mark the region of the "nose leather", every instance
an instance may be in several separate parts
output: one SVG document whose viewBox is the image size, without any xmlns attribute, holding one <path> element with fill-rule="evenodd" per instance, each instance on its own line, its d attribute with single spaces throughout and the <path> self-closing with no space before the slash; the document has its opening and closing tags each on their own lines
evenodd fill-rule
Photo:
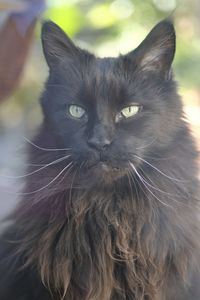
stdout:
<svg viewBox="0 0 200 300">
<path fill-rule="evenodd" d="M 104 126 L 99 125 L 94 128 L 92 136 L 89 137 L 87 142 L 90 147 L 95 149 L 99 151 L 101 151 L 108 147 L 112 142 L 112 138 L 110 133 L 109 130 L 104 127 Z"/>
<path fill-rule="evenodd" d="M 94 149 L 101 150 L 107 148 L 107 145 L 108 147 L 111 143 L 112 142 L 108 139 L 106 138 L 98 139 L 97 137 L 93 137 L 89 139 L 88 142 L 88 143 L 91 148 L 96 148 Z"/>
</svg>

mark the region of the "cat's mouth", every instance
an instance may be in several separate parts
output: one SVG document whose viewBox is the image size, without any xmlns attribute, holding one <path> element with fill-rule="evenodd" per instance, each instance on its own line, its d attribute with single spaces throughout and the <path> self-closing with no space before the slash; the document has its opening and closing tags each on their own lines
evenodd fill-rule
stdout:
<svg viewBox="0 0 200 300">
<path fill-rule="evenodd" d="M 106 172 L 113 171 L 111 170 L 119 171 L 120 169 L 119 164 L 118 166 L 116 165 L 112 162 L 108 160 L 102 159 L 101 158 L 97 160 L 87 164 L 87 169 L 90 170 L 98 168 L 101 169 Z"/>
<path fill-rule="evenodd" d="M 98 161 L 88 164 L 84 174 L 82 175 L 84 176 L 88 176 L 86 175 L 92 176 L 93 179 L 97 178 L 95 179 L 102 181 L 102 180 L 107 183 L 110 183 L 114 181 L 119 178 L 123 177 L 126 173 L 127 175 L 127 169 L 128 169 L 126 165 L 122 166 L 118 164 L 111 161 L 107 161 L 99 160 Z"/>
<path fill-rule="evenodd" d="M 116 166 L 112 166 L 107 163 L 108 162 L 101 161 L 97 164 L 99 167 L 100 168 L 104 171 L 107 172 L 114 171 L 118 172 L 116 171 L 120 171 L 120 168 Z"/>
</svg>

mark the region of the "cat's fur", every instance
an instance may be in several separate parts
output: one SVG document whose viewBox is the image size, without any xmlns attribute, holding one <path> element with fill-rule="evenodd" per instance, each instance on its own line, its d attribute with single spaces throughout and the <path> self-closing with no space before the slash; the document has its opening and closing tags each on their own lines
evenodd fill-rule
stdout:
<svg viewBox="0 0 200 300">
<path fill-rule="evenodd" d="M 47 167 L 30 166 L 22 199 L 11 218 L 12 224 L 1 238 L 0 259 L 0 300 L 7 300 L 135 300 L 200 300 L 199 251 L 200 247 L 199 200 L 196 161 L 197 154 L 183 115 L 181 102 L 177 92 L 171 69 L 171 65 L 175 50 L 175 34 L 173 26 L 170 21 L 163 21 L 156 26 L 138 48 L 126 55 L 115 58 L 98 58 L 74 45 L 66 35 L 55 24 L 48 22 L 43 25 L 42 36 L 44 53 L 50 69 L 49 77 L 41 100 L 45 120 L 29 148 L 29 164 L 51 164 Z M 125 107 L 133 103 L 139 104 L 142 108 L 134 117 L 115 122 L 116 115 Z M 80 105 L 87 111 L 87 116 L 78 120 L 69 115 L 68 105 L 74 103 Z M 50 163 L 68 154 L 67 159 Z M 51 150 L 65 148 L 69 150 Z"/>
</svg>

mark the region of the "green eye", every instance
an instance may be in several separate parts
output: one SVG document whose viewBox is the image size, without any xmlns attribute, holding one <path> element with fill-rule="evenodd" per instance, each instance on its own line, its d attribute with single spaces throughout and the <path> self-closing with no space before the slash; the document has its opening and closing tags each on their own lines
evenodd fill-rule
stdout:
<svg viewBox="0 0 200 300">
<path fill-rule="evenodd" d="M 86 112 L 85 111 L 83 108 L 77 105 L 70 105 L 69 107 L 69 111 L 70 115 L 74 117 L 75 118 L 79 119 L 83 117 Z"/>
<path fill-rule="evenodd" d="M 136 105 L 132 105 L 127 107 L 126 107 L 121 110 L 121 112 L 120 112 L 123 117 L 128 118 L 129 118 L 135 115 L 139 112 L 140 108 L 140 106 Z"/>
</svg>

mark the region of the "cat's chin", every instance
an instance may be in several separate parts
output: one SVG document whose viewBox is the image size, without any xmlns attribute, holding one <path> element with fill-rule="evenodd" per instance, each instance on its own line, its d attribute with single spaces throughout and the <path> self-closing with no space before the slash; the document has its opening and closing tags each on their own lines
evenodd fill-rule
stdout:
<svg viewBox="0 0 200 300">
<path fill-rule="evenodd" d="M 101 161 L 85 169 L 81 175 L 82 181 L 88 181 L 92 184 L 100 184 L 109 185 L 126 175 L 128 171 L 128 168 L 124 167 L 125 168 L 121 168 L 117 166 L 112 166 L 112 165 Z"/>
</svg>

